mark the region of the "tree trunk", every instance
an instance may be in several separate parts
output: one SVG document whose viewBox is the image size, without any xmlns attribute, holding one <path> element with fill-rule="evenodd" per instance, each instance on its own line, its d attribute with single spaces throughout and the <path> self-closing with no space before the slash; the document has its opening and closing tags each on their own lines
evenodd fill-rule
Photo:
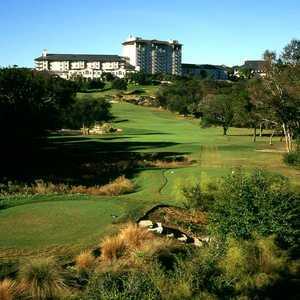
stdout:
<svg viewBox="0 0 300 300">
<path fill-rule="evenodd" d="M 227 129 L 227 127 L 223 127 L 223 135 L 226 136 L 227 134 L 228 127 Z"/>
<path fill-rule="evenodd" d="M 256 142 L 256 129 L 258 128 L 254 127 L 253 136 L 253 142 Z"/>
<path fill-rule="evenodd" d="M 262 133 L 263 129 L 262 127 L 262 123 L 260 123 L 259 132 L 259 136 L 262 137 Z"/>
<path fill-rule="evenodd" d="M 283 123 L 282 126 L 285 138 L 286 144 L 286 148 L 287 152 L 291 152 L 292 148 L 291 150 L 291 139 L 288 128 L 287 128 L 285 123 Z"/>
<path fill-rule="evenodd" d="M 85 125 L 86 124 L 83 124 L 82 129 L 83 135 L 87 135 L 87 129 Z"/>
<path fill-rule="evenodd" d="M 272 145 L 272 139 L 274 135 L 275 131 L 275 129 L 273 129 L 272 134 L 270 136 L 269 144 Z"/>
</svg>

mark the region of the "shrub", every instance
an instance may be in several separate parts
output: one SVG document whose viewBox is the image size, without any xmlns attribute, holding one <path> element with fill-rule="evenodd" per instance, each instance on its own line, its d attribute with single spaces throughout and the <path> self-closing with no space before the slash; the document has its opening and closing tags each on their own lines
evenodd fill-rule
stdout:
<svg viewBox="0 0 300 300">
<path fill-rule="evenodd" d="M 78 255 L 76 256 L 75 260 L 76 266 L 75 264 L 76 269 L 80 271 L 81 270 L 88 271 L 92 269 L 95 265 L 96 260 L 92 253 L 87 251 L 83 251 Z"/>
<path fill-rule="evenodd" d="M 111 237 L 108 237 L 103 240 L 100 245 L 101 251 L 101 260 L 111 262 L 115 261 L 125 255 L 127 249 L 124 241 L 119 235 Z"/>
<path fill-rule="evenodd" d="M 129 224 L 126 228 L 122 229 L 119 234 L 120 237 L 124 242 L 128 248 L 137 248 L 143 245 L 144 242 L 153 238 L 153 235 L 145 229 L 144 228 L 140 228 L 136 225 L 134 224 Z"/>
<path fill-rule="evenodd" d="M 81 299 L 86 300 L 98 300 L 124 299 L 139 300 L 141 299 L 158 300 L 162 299 L 157 288 L 156 287 L 147 272 L 142 271 L 130 272 L 126 272 L 109 272 L 102 274 L 99 276 L 94 276 L 89 282 L 85 293 Z"/>
<path fill-rule="evenodd" d="M 278 175 L 271 175 L 262 170 L 256 170 L 250 174 L 246 174 L 240 170 L 235 171 L 224 179 L 224 184 L 220 187 L 220 191 L 217 195 L 214 214 L 211 215 L 214 222 L 214 227 L 223 235 L 231 234 L 235 238 L 247 239 L 251 237 L 252 233 L 256 232 L 263 236 L 267 236 L 273 234 L 277 235 L 277 240 L 286 246 L 295 244 L 299 235 L 300 231 L 299 215 L 300 217 L 299 205 L 300 195 L 290 191 L 290 187 L 288 179 Z"/>
<path fill-rule="evenodd" d="M 68 291 L 63 279 L 62 272 L 54 259 L 50 258 L 36 258 L 22 265 L 19 271 L 19 275 L 20 283 L 29 298 L 34 299 L 59 299 L 62 297 L 66 296 Z"/>
<path fill-rule="evenodd" d="M 296 146 L 296 148 L 294 152 L 286 153 L 283 156 L 283 162 L 291 166 L 293 166 L 297 168 L 300 168 L 300 139 L 297 139 Z"/>
<path fill-rule="evenodd" d="M 124 177 L 126 176 L 120 176 L 114 181 L 108 184 L 101 187 L 99 191 L 99 195 L 120 195 L 132 192 L 134 189 L 134 185 L 132 181 L 126 178 Z"/>
<path fill-rule="evenodd" d="M 208 177 L 205 173 L 202 173 L 200 181 L 193 179 L 185 180 L 181 180 L 177 181 L 176 186 L 177 198 L 183 201 L 185 207 L 189 209 L 192 208 L 198 208 L 205 211 L 209 210 L 212 206 L 216 194 L 219 188 L 219 181 L 214 181 Z"/>
<path fill-rule="evenodd" d="M 127 89 L 127 84 L 126 80 L 118 78 L 115 78 L 112 82 L 112 89 L 125 90 Z"/>
<path fill-rule="evenodd" d="M 18 290 L 17 283 L 14 281 L 7 278 L 0 282 L 0 299 L 3 300 L 14 300 L 18 294 L 19 291 Z"/>
<path fill-rule="evenodd" d="M 263 238 L 257 235 L 253 237 L 255 238 L 248 241 L 240 241 L 229 239 L 226 250 L 223 257 L 219 262 L 218 268 L 219 267 L 224 280 L 233 284 L 236 295 L 253 298 L 258 296 L 261 299 L 273 299 L 274 295 L 272 288 L 279 285 L 278 283 L 284 278 L 289 278 L 288 257 L 285 251 L 279 249 L 275 244 L 274 237 Z M 279 300 L 283 296 L 281 290 Z"/>
</svg>

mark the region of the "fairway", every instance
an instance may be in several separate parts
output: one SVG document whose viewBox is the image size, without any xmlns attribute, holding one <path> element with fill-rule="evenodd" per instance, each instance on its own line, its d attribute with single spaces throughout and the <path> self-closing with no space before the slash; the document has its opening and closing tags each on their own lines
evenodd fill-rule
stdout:
<svg viewBox="0 0 300 300">
<path fill-rule="evenodd" d="M 180 179 L 200 178 L 202 172 L 212 177 L 220 177 L 229 173 L 235 167 L 243 167 L 249 169 L 259 167 L 288 176 L 294 181 L 299 182 L 300 175 L 298 171 L 283 164 L 282 155 L 278 150 L 284 150 L 284 143 L 280 141 L 278 136 L 273 139 L 273 145 L 269 145 L 268 136 L 257 137 L 257 142 L 253 144 L 250 129 L 229 128 L 228 136 L 222 136 L 222 128 L 212 128 L 202 129 L 199 125 L 199 120 L 190 120 L 163 110 L 124 103 L 112 105 L 112 112 L 114 116 L 113 125 L 122 130 L 117 133 L 103 136 L 91 136 L 49 137 L 50 144 L 47 149 L 49 155 L 54 150 L 64 154 L 60 161 L 55 161 L 55 169 L 63 168 L 67 158 L 72 161 L 87 161 L 102 157 L 124 158 L 131 153 L 160 153 L 168 157 L 183 156 L 193 161 L 190 165 L 147 168 L 138 169 L 132 174 L 132 178 L 136 185 L 136 191 L 130 194 L 116 197 L 104 196 L 93 196 L 73 195 L 71 199 L 65 200 L 62 195 L 36 196 L 34 202 L 30 200 L 30 196 L 22 196 L 19 200 L 23 205 L 9 207 L 0 211 L 0 228 L 6 228 L 0 231 L 0 259 L 4 257 L 9 258 L 11 253 L 17 256 L 37 249 L 42 252 L 51 249 L 51 253 L 57 255 L 75 252 L 88 247 L 96 247 L 103 236 L 111 232 L 114 227 L 112 215 L 116 215 L 124 221 L 129 220 L 136 220 L 148 209 L 158 204 L 183 205 L 175 196 L 176 182 Z M 77 169 L 71 170 L 69 176 L 76 175 Z M 272 152 L 260 152 L 256 150 L 272 150 Z M 16 196 L 14 202 L 18 204 L 18 196 Z M 79 163 L 73 165 L 78 167 Z"/>
<path fill-rule="evenodd" d="M 0 246 L 30 248 L 72 243 L 79 243 L 88 236 L 101 236 L 102 228 L 108 226 L 112 221 L 112 214 L 121 215 L 123 210 L 120 206 L 110 202 L 85 200 L 81 201 L 72 200 L 74 201 L 62 201 L 44 202 L 19 206 L 0 211 L 0 227 L 7 229 L 0 232 Z"/>
</svg>

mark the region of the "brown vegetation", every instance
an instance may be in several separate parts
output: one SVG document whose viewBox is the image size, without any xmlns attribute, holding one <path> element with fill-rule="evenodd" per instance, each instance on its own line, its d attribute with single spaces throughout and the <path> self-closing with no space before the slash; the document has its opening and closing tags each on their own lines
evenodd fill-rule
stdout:
<svg viewBox="0 0 300 300">
<path fill-rule="evenodd" d="M 15 298 L 18 293 L 18 289 L 17 284 L 14 280 L 8 279 L 7 278 L 0 282 L 0 300 L 11 300 L 15 299 Z"/>
<path fill-rule="evenodd" d="M 92 253 L 87 251 L 83 251 L 78 255 L 76 256 L 75 261 L 76 264 L 75 267 L 78 271 L 82 270 L 87 271 L 91 270 L 94 267 L 96 259 Z"/>
<path fill-rule="evenodd" d="M 68 289 L 64 281 L 63 275 L 56 261 L 52 258 L 36 258 L 22 265 L 19 272 L 20 285 L 24 291 L 27 297 L 31 299 L 37 299 L 41 300 L 46 299 L 58 299 L 68 294 Z"/>
<path fill-rule="evenodd" d="M 126 194 L 134 191 L 135 186 L 133 182 L 129 179 L 124 176 L 120 176 L 109 184 L 102 186 L 95 186 L 87 187 L 82 185 L 76 186 L 72 186 L 64 184 L 54 184 L 51 182 L 45 182 L 42 180 L 36 180 L 34 184 L 30 185 L 26 185 L 10 184 L 8 189 L 8 193 L 17 194 L 56 194 L 74 194 L 81 193 L 79 194 L 102 195 L 109 195 L 109 196 Z"/>
</svg>

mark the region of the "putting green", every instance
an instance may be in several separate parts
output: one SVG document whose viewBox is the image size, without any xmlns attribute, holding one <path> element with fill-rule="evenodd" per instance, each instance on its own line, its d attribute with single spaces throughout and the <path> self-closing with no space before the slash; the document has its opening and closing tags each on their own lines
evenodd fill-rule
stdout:
<svg viewBox="0 0 300 300">
<path fill-rule="evenodd" d="M 85 239 L 89 238 L 101 239 L 101 235 L 106 227 L 113 222 L 112 214 L 120 216 L 124 210 L 121 206 L 116 204 L 112 201 L 108 202 L 99 200 L 76 200 L 72 201 L 61 201 L 41 202 L 13 207 L 0 211 L 0 247 L 28 248 L 48 246 L 76 243 L 82 243 Z"/>
</svg>

